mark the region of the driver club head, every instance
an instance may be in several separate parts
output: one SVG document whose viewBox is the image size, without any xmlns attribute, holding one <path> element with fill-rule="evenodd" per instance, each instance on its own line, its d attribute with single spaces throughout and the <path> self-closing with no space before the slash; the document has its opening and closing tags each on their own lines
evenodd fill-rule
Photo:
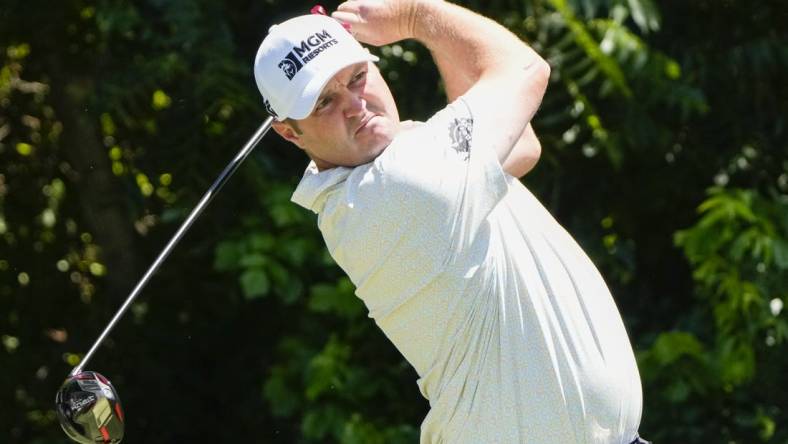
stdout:
<svg viewBox="0 0 788 444">
<path fill-rule="evenodd" d="M 68 436 L 73 440 L 81 444 L 112 443 L 120 443 L 124 434 L 124 416 L 118 395 L 111 383 L 105 377 L 98 373 L 90 371 L 83 371 L 67 378 L 55 396 L 56 410 L 60 424 Z"/>
</svg>

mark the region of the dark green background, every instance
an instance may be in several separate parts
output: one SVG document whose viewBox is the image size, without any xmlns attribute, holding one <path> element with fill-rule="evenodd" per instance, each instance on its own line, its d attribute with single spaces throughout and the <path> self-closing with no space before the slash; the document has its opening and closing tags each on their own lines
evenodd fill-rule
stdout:
<svg viewBox="0 0 788 444">
<path fill-rule="evenodd" d="M 781 304 L 788 299 L 788 86 L 788 5 L 785 1 L 515 0 L 463 3 L 496 19 L 530 42 L 552 64 L 552 81 L 534 124 L 544 149 L 539 166 L 523 179 L 594 259 L 614 293 L 638 357 L 645 398 L 641 434 L 660 443 L 788 443 L 788 322 Z M 77 1 L 2 0 L 0 10 L 0 443 L 66 443 L 53 412 L 53 396 L 69 369 L 87 349 L 202 194 L 266 116 L 250 70 L 256 48 L 270 24 L 313 6 L 307 2 L 216 0 Z M 347 280 L 326 253 L 313 215 L 288 201 L 307 161 L 301 152 L 270 134 L 189 232 L 88 367 L 112 379 L 127 409 L 127 443 L 237 442 L 328 443 L 415 443 L 427 406 L 414 383 L 417 376 L 375 326 Z M 376 50 L 404 118 L 424 119 L 445 103 L 437 74 L 424 48 L 409 42 Z"/>
</svg>

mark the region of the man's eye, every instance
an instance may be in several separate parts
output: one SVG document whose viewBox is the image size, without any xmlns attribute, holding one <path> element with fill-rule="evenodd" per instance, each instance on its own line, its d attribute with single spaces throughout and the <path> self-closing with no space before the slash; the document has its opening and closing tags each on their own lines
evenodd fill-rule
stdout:
<svg viewBox="0 0 788 444">
<path fill-rule="evenodd" d="M 316 108 L 316 110 L 319 110 L 324 108 L 329 104 L 331 100 L 330 97 L 326 97 L 318 101 Z"/>
<path fill-rule="evenodd" d="M 359 72 L 352 80 L 351 83 L 355 84 L 364 79 L 367 73 L 366 71 L 361 71 L 363 72 Z"/>
</svg>

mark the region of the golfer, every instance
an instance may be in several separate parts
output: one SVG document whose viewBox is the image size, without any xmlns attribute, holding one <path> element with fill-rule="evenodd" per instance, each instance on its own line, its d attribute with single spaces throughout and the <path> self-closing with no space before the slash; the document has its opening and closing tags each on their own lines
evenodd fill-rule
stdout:
<svg viewBox="0 0 788 444">
<path fill-rule="evenodd" d="M 601 275 L 574 240 L 518 180 L 536 164 L 541 147 L 529 123 L 540 106 L 551 68 L 537 53 L 498 23 L 455 5 L 439 0 L 358 0 L 343 2 L 332 15 L 303 15 L 273 26 L 256 54 L 254 74 L 277 133 L 306 152 L 311 160 L 291 200 L 315 213 L 330 254 L 349 276 L 375 322 L 417 371 L 419 388 L 431 407 L 421 426 L 421 444 L 607 443 L 622 444 L 644 442 L 637 437 L 642 407 L 641 383 L 633 352 L 619 312 Z M 449 104 L 424 122 L 401 121 L 393 96 L 374 62 L 378 60 L 359 44 L 384 45 L 413 38 L 429 48 L 445 84 Z"/>
</svg>

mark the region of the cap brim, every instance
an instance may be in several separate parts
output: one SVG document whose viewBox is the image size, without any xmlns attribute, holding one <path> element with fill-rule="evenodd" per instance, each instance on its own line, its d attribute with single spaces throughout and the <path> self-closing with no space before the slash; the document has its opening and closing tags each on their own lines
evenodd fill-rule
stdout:
<svg viewBox="0 0 788 444">
<path fill-rule="evenodd" d="M 378 62 L 379 58 L 370 53 L 365 49 L 354 57 L 339 60 L 332 64 L 326 66 L 318 73 L 316 73 L 306 86 L 301 96 L 289 114 L 290 118 L 297 120 L 305 119 L 310 115 L 323 89 L 330 79 L 334 77 L 338 72 L 347 67 L 354 64 L 364 62 Z"/>
</svg>

